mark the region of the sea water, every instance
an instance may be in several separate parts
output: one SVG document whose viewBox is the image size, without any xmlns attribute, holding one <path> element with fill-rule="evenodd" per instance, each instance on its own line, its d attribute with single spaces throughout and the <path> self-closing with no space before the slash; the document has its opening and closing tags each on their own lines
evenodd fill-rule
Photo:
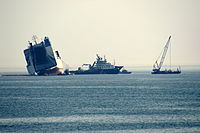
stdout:
<svg viewBox="0 0 200 133">
<path fill-rule="evenodd" d="M 181 74 L 167 75 L 153 75 L 148 72 L 139 72 L 131 74 L 105 75 L 80 75 L 58 76 L 0 76 L 0 132 L 51 132 L 96 133 L 100 132 L 101 133 L 130 133 L 134 132 L 139 133 L 153 132 L 160 133 L 168 132 L 175 133 L 200 133 L 200 72 L 196 71 L 188 71 Z"/>
</svg>

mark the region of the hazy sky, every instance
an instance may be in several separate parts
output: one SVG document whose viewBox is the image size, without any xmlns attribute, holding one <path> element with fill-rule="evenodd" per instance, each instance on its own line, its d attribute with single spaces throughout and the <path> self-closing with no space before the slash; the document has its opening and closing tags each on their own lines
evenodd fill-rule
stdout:
<svg viewBox="0 0 200 133">
<path fill-rule="evenodd" d="M 101 55 L 106 55 L 107 58 L 112 64 L 114 59 L 118 65 L 130 66 L 143 65 L 153 65 L 156 59 L 159 55 L 169 36 L 172 35 L 172 63 L 175 65 L 200 65 L 200 0 L 0 0 L 0 67 L 11 67 L 15 68 L 19 67 L 24 68 L 26 64 L 23 53 L 23 51 L 28 45 L 27 41 L 32 39 L 32 35 L 36 35 L 40 38 L 49 37 L 55 49 L 59 50 L 62 58 L 70 67 L 77 66 L 77 67 L 85 63 L 92 63 L 95 59 L 97 53 Z"/>
</svg>

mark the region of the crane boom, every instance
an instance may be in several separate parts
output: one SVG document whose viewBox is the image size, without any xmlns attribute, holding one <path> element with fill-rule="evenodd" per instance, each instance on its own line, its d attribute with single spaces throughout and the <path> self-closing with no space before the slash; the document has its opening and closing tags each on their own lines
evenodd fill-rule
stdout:
<svg viewBox="0 0 200 133">
<path fill-rule="evenodd" d="M 170 35 L 169 38 L 164 48 L 164 50 L 162 54 L 162 56 L 159 63 L 158 64 L 158 60 L 156 60 L 155 64 L 153 66 L 153 71 L 160 71 L 161 68 L 164 62 L 164 60 L 166 56 L 166 55 L 169 45 L 171 37 Z"/>
<path fill-rule="evenodd" d="M 171 36 L 169 36 L 169 37 L 166 44 L 165 44 L 164 48 L 161 53 L 159 57 L 157 59 L 153 66 L 153 69 L 151 73 L 154 74 L 180 74 L 181 72 L 180 68 L 176 68 L 178 69 L 176 71 L 172 71 L 171 68 L 171 46 L 170 42 Z M 161 70 L 161 68 L 163 65 L 167 52 L 167 51 L 170 46 L 170 59 L 169 57 L 170 63 L 170 69 Z"/>
<path fill-rule="evenodd" d="M 171 37 L 172 36 L 170 36 L 164 48 L 163 54 L 160 61 L 159 68 L 160 70 L 162 66 L 165 58 L 166 56 L 166 55 L 169 45 Z"/>
</svg>

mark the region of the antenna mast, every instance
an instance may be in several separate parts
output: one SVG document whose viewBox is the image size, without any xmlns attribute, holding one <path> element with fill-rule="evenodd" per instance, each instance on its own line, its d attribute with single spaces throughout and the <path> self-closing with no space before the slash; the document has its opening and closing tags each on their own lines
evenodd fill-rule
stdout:
<svg viewBox="0 0 200 133">
<path fill-rule="evenodd" d="M 38 39 L 36 35 L 33 35 L 32 39 L 35 43 L 36 45 L 37 43 L 37 39 Z"/>
</svg>

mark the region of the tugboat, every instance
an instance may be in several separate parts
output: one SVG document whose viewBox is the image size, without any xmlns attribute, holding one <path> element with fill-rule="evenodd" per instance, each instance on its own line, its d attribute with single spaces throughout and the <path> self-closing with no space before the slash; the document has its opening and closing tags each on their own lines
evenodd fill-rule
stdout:
<svg viewBox="0 0 200 133">
<path fill-rule="evenodd" d="M 79 66 L 78 70 L 74 71 L 70 71 L 71 74 L 118 74 L 123 67 L 124 66 L 117 66 L 113 65 L 106 60 L 104 56 L 104 59 L 97 54 L 96 57 L 97 55 L 96 61 L 93 61 L 95 62 L 91 65 L 92 64 L 83 64 L 82 67 L 85 66 L 89 66 L 89 69 L 88 70 L 84 70 L 80 67 Z"/>
<path fill-rule="evenodd" d="M 64 68 L 63 61 L 62 61 L 58 51 L 54 51 L 52 48 L 51 44 L 48 37 L 45 37 L 44 40 L 39 43 L 37 43 L 36 39 L 38 38 L 35 36 L 33 36 L 33 40 L 35 44 L 33 44 L 30 42 L 29 41 L 29 46 L 28 48 L 24 50 L 25 60 L 26 58 L 27 65 L 26 67 L 29 74 L 30 75 L 59 75 L 68 74 L 67 71 L 68 73 L 67 68 L 65 71 Z"/>
<path fill-rule="evenodd" d="M 170 56 L 170 68 L 168 71 L 167 69 L 163 71 L 161 71 L 161 68 L 164 62 L 164 60 L 166 56 L 167 51 L 170 43 L 171 36 L 170 36 L 164 48 L 162 56 L 160 60 L 160 63 L 158 63 L 158 61 L 160 57 L 158 57 L 158 58 L 153 66 L 153 71 L 150 73 L 155 74 L 180 74 L 181 72 L 180 66 L 179 68 L 176 69 L 178 70 L 172 71 L 171 68 L 171 55 Z M 171 51 L 170 49 L 170 55 L 171 53 Z"/>
</svg>

